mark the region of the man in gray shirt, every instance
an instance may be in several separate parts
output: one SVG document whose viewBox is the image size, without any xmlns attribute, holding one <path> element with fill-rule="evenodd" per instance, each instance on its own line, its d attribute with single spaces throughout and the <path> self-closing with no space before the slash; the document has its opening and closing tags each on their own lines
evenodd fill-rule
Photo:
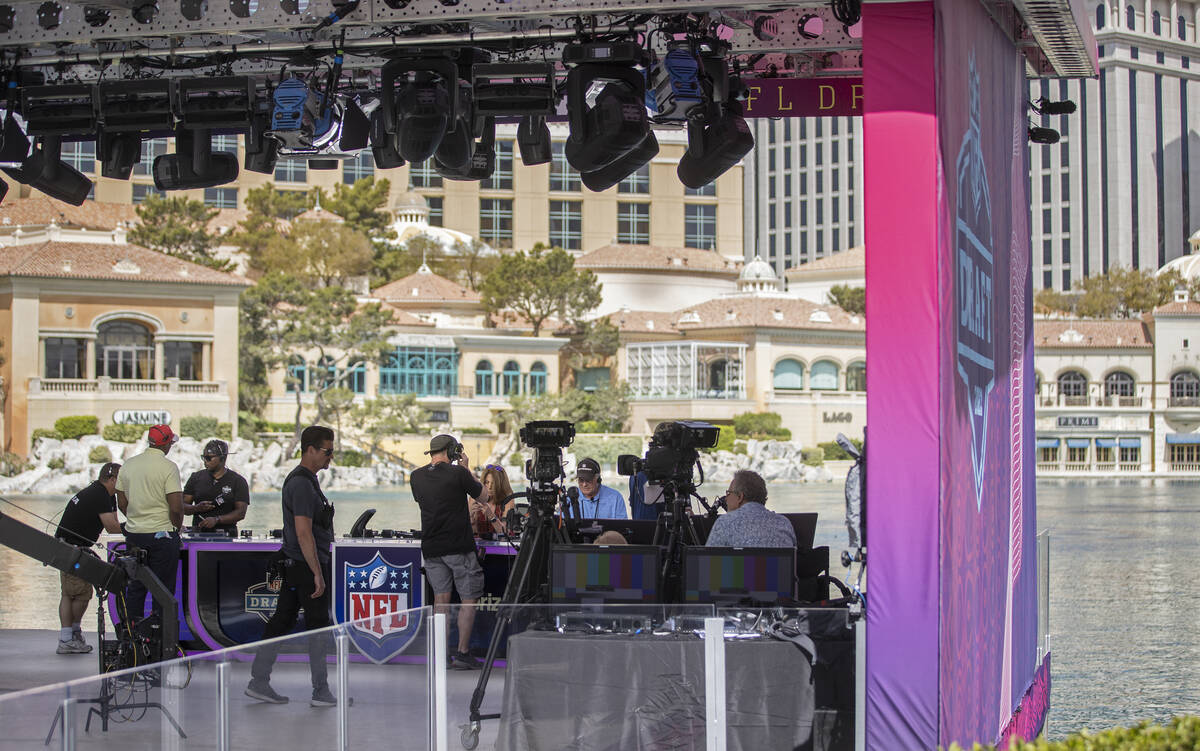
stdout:
<svg viewBox="0 0 1200 751">
<path fill-rule="evenodd" d="M 328 467 L 333 451 L 334 431 L 324 426 L 309 426 L 301 433 L 301 461 L 284 482 L 282 490 L 284 575 L 275 612 L 264 628 L 264 641 L 289 633 L 295 625 L 299 611 L 304 610 L 306 629 L 315 630 L 331 625 L 329 595 L 326 584 L 331 579 L 330 564 L 334 509 L 321 490 L 316 473 Z M 310 706 L 335 706 L 337 702 L 328 687 L 326 660 L 330 647 L 327 633 L 311 635 L 308 646 L 309 662 L 313 690 Z M 281 644 L 277 642 L 258 648 L 251 670 L 252 679 L 245 691 L 246 695 L 261 701 L 278 704 L 287 703 L 288 698 L 275 692 L 268 682 Z"/>
<path fill-rule="evenodd" d="M 761 476 L 751 470 L 740 470 L 734 473 L 725 496 L 728 513 L 718 517 L 705 544 L 710 547 L 769 547 L 796 548 L 796 540 L 794 531 L 788 519 L 765 508 L 767 497 L 766 483 Z"/>
</svg>

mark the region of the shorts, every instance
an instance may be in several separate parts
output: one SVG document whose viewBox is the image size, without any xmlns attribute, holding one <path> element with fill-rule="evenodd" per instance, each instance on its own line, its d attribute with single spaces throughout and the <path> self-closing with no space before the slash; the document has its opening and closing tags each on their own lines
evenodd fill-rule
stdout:
<svg viewBox="0 0 1200 751">
<path fill-rule="evenodd" d="M 459 596 L 462 600 L 477 600 L 484 593 L 484 576 L 476 554 L 472 552 L 455 554 L 424 559 L 425 575 L 435 594 L 444 594 L 450 592 L 452 588 L 457 589 Z"/>
<path fill-rule="evenodd" d="M 90 599 L 93 593 L 93 587 L 82 579 L 65 572 L 60 572 L 60 581 L 62 594 L 71 599 Z"/>
</svg>

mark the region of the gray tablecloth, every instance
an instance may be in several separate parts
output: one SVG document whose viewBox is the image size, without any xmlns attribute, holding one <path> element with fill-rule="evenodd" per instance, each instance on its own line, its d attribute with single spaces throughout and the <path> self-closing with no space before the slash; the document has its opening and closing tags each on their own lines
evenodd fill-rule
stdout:
<svg viewBox="0 0 1200 751">
<path fill-rule="evenodd" d="M 623 751 L 673 749 L 701 750 L 705 748 L 705 686 L 703 641 L 696 637 L 577 635 L 548 632 L 526 632 L 509 638 L 507 671 L 498 748 L 507 751 L 566 749 L 582 751 Z M 756 750 L 813 748 L 814 689 L 810 664 L 805 654 L 791 643 L 765 639 L 726 641 L 726 682 L 729 732 L 728 749 Z"/>
</svg>

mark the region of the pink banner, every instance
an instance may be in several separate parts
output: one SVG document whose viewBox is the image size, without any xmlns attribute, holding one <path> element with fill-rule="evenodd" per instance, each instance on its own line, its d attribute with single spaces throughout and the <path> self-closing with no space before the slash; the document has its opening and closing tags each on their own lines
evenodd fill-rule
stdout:
<svg viewBox="0 0 1200 751">
<path fill-rule="evenodd" d="M 767 78 L 749 79 L 745 81 L 748 94 L 744 106 L 745 117 L 767 117 L 858 116 L 863 114 L 863 78 Z"/>
</svg>

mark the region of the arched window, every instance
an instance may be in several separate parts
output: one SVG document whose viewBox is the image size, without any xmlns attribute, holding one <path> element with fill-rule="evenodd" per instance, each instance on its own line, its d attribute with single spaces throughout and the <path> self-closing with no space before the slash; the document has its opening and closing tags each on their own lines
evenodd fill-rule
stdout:
<svg viewBox="0 0 1200 751">
<path fill-rule="evenodd" d="M 535 396 L 545 393 L 546 389 L 547 371 L 545 364 L 539 361 L 531 366 L 529 374 L 529 384 L 528 393 Z"/>
<path fill-rule="evenodd" d="M 1159 11 L 1155 10 L 1152 15 L 1152 30 L 1155 35 L 1161 35 L 1161 15 Z"/>
<path fill-rule="evenodd" d="M 287 370 L 286 387 L 286 391 L 292 393 L 298 391 L 302 392 L 307 391 L 307 368 L 304 359 L 298 356 L 293 356 Z"/>
<path fill-rule="evenodd" d="M 335 384 L 337 373 L 336 363 L 333 357 L 326 355 L 319 359 L 312 367 L 309 374 L 309 381 L 310 389 L 315 391 L 333 387 Z"/>
<path fill-rule="evenodd" d="M 1105 397 L 1130 397 L 1134 396 L 1135 384 L 1135 380 L 1132 375 L 1121 371 L 1117 371 L 1109 374 L 1105 377 L 1104 388 Z"/>
<path fill-rule="evenodd" d="M 1128 5 L 1126 11 L 1126 25 L 1129 30 L 1136 30 L 1136 12 L 1133 5 Z"/>
<path fill-rule="evenodd" d="M 154 351 L 152 334 L 146 326 L 132 321 L 114 321 L 99 325 L 96 346 L 96 376 L 106 376 L 116 379 L 132 379 L 149 380 L 154 378 Z"/>
<path fill-rule="evenodd" d="M 804 365 L 795 359 L 788 358 L 780 361 L 775 365 L 773 376 L 773 389 L 778 390 L 799 390 L 803 388 Z"/>
<path fill-rule="evenodd" d="M 1187 25 L 1185 16 L 1180 15 L 1177 20 L 1177 35 L 1180 40 L 1187 40 L 1186 29 Z"/>
<path fill-rule="evenodd" d="M 505 364 L 502 375 L 502 384 L 501 388 L 503 395 L 507 396 L 519 394 L 521 375 L 519 365 L 514 361 L 510 361 Z"/>
<path fill-rule="evenodd" d="M 846 390 L 852 392 L 866 392 L 866 372 L 865 363 L 859 362 L 848 366 L 846 372 Z"/>
<path fill-rule="evenodd" d="M 812 365 L 810 378 L 810 388 L 813 390 L 837 390 L 839 386 L 838 381 L 839 368 L 837 364 L 831 361 L 824 360 L 816 362 Z"/>
<path fill-rule="evenodd" d="M 1181 371 L 1172 375 L 1170 379 L 1170 406 L 1193 406 L 1200 405 L 1200 377 L 1190 371 Z"/>
<path fill-rule="evenodd" d="M 1063 373 L 1058 377 L 1058 387 L 1060 396 L 1067 405 L 1079 405 L 1086 404 L 1087 398 L 1087 377 L 1079 371 L 1070 370 Z"/>
<path fill-rule="evenodd" d="M 492 396 L 494 388 L 494 375 L 492 365 L 489 360 L 482 360 L 477 363 L 474 371 L 475 377 L 475 387 L 476 395 L 481 396 Z"/>
<path fill-rule="evenodd" d="M 1097 5 L 1096 12 L 1096 29 L 1103 29 L 1106 24 L 1107 9 L 1105 4 Z"/>
</svg>

